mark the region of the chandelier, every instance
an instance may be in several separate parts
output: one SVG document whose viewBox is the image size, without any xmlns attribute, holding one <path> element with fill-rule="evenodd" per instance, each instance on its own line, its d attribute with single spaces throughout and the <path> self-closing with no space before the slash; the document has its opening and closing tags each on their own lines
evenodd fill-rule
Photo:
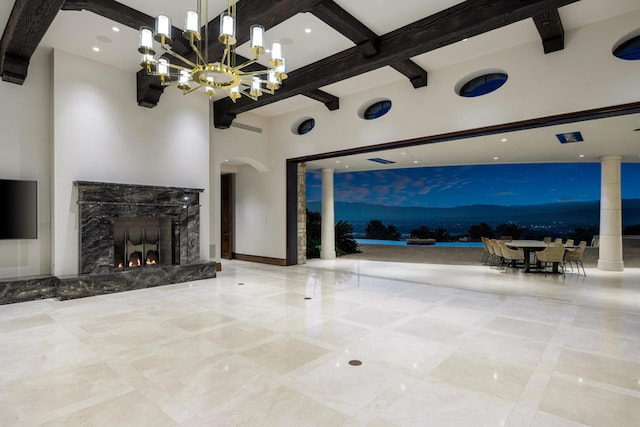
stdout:
<svg viewBox="0 0 640 427">
<path fill-rule="evenodd" d="M 142 54 L 142 66 L 149 75 L 159 76 L 162 86 L 175 85 L 186 95 L 201 88 L 212 99 L 220 89 L 235 102 L 244 95 L 256 101 L 264 93 L 273 94 L 287 77 L 285 70 L 285 59 L 282 53 L 282 45 L 278 40 L 272 43 L 270 52 L 271 56 L 268 67 L 253 71 L 244 71 L 245 68 L 257 62 L 262 54 L 266 52 L 264 40 L 264 27 L 257 25 L 250 26 L 250 49 L 255 58 L 236 66 L 235 46 L 236 42 L 236 0 L 229 0 L 227 10 L 221 14 L 218 40 L 225 48 L 218 62 L 209 62 L 208 35 L 207 21 L 209 14 L 208 0 L 205 0 L 205 12 L 203 17 L 201 0 L 197 0 L 197 10 L 186 10 L 184 30 L 181 35 L 187 40 L 195 56 L 194 61 L 172 50 L 172 26 L 170 17 L 158 13 L 155 24 L 155 31 L 148 27 L 140 27 L 138 52 Z M 164 53 L 156 58 L 155 40 Z M 171 63 L 171 57 L 177 59 L 180 63 Z M 199 30 L 204 26 L 204 38 Z M 204 18 L 204 25 L 200 24 Z"/>
</svg>

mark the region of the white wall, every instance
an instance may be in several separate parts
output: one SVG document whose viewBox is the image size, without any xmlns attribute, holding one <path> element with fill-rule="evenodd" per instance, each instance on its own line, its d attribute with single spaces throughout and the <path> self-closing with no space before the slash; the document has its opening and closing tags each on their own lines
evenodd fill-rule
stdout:
<svg viewBox="0 0 640 427">
<path fill-rule="evenodd" d="M 211 136 L 211 158 L 210 163 L 211 171 L 210 180 L 213 197 L 212 204 L 211 229 L 212 256 L 216 261 L 220 261 L 220 212 L 221 208 L 220 191 L 220 175 L 222 171 L 236 173 L 235 192 L 235 211 L 240 213 L 241 217 L 236 216 L 234 223 L 234 242 L 233 252 L 249 255 L 268 256 L 263 253 L 280 253 L 271 251 L 272 247 L 281 248 L 280 236 L 261 229 L 254 234 L 254 230 L 265 223 L 265 217 L 260 216 L 264 209 L 255 207 L 261 203 L 269 213 L 274 210 L 273 195 L 278 193 L 267 187 L 271 184 L 269 172 L 277 168 L 270 153 L 269 134 L 269 121 L 262 117 L 247 113 L 235 121 L 261 129 L 261 133 L 235 128 L 220 130 L 212 128 Z M 246 242 L 253 242 L 247 246 Z M 254 180 L 258 185 L 253 185 Z"/>
<path fill-rule="evenodd" d="M 50 163 L 51 141 L 51 92 L 50 88 L 51 72 L 49 52 L 36 51 L 31 60 L 27 79 L 22 86 L 0 81 L 0 179 L 17 179 L 38 180 L 38 238 L 31 240 L 0 240 L 0 278 L 6 278 L 46 274 L 51 272 L 51 259 L 50 255 L 51 237 L 50 201 L 51 197 Z"/>
<path fill-rule="evenodd" d="M 234 145 L 237 132 L 217 130 L 212 155 L 216 159 L 261 155 L 262 148 L 267 145 L 269 170 L 261 175 L 247 169 L 239 171 L 236 181 L 236 192 L 245 195 L 236 201 L 236 230 L 248 226 L 248 221 L 265 221 L 244 211 L 254 208 L 257 197 L 269 205 L 259 211 L 284 220 L 269 223 L 271 245 L 266 245 L 260 236 L 249 235 L 237 240 L 237 253 L 284 258 L 286 229 L 286 159 L 296 157 L 475 128 L 558 114 L 638 101 L 640 97 L 637 61 L 623 61 L 611 56 L 611 48 L 619 38 L 637 28 L 640 14 L 636 12 L 566 33 L 566 49 L 545 56 L 539 41 L 464 62 L 440 70 L 429 70 L 429 86 L 414 90 L 407 80 L 340 98 L 340 110 L 330 112 L 320 103 L 314 107 L 273 118 L 269 122 L 269 133 L 257 140 Z M 509 79 L 501 89 L 483 97 L 470 99 L 458 97 L 453 89 L 460 79 L 480 70 L 496 68 L 508 71 Z M 362 105 L 382 96 L 393 100 L 393 110 L 379 120 L 365 121 L 358 118 L 357 111 Z M 291 125 L 306 116 L 315 117 L 317 127 L 309 134 L 300 137 L 291 133 Z M 253 125 L 256 117 L 243 113 L 236 120 Z"/>
<path fill-rule="evenodd" d="M 134 74 L 61 51 L 57 49 L 54 53 L 53 76 L 54 105 L 53 124 L 53 187 L 55 196 L 53 210 L 53 271 L 55 275 L 74 274 L 78 272 L 78 224 L 77 193 L 72 181 L 93 181 L 206 189 L 201 195 L 201 259 L 209 259 L 209 129 L 208 98 L 194 94 L 185 97 L 175 87 L 166 88 L 158 105 L 152 109 L 138 107 L 136 100 L 136 79 Z"/>
</svg>

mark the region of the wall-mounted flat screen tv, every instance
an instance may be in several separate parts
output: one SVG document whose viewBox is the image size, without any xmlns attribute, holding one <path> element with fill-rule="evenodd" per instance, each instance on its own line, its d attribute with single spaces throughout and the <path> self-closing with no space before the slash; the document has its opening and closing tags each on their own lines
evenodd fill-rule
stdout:
<svg viewBox="0 0 640 427">
<path fill-rule="evenodd" d="M 0 239 L 37 239 L 37 230 L 38 226 L 37 217 L 37 181 L 0 179 Z"/>
</svg>

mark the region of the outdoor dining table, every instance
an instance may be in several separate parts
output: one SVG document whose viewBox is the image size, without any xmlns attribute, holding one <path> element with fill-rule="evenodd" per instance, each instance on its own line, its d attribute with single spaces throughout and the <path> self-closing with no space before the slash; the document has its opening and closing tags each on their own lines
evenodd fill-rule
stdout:
<svg viewBox="0 0 640 427">
<path fill-rule="evenodd" d="M 543 250 L 547 247 L 547 243 L 543 241 L 533 240 L 513 240 L 511 241 L 506 241 L 505 244 L 509 247 L 513 249 L 523 249 L 524 257 L 524 272 L 530 272 L 530 255 L 532 251 L 535 252 Z M 554 262 L 554 271 L 557 271 L 557 266 Z"/>
</svg>

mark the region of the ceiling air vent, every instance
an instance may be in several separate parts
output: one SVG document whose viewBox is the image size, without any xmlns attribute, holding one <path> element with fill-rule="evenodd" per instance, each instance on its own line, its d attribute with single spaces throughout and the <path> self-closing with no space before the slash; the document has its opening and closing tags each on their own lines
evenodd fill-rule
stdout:
<svg viewBox="0 0 640 427">
<path fill-rule="evenodd" d="M 382 164 L 392 164 L 397 162 L 395 162 L 390 160 L 379 158 L 371 158 L 367 160 Z"/>
<path fill-rule="evenodd" d="M 562 145 L 563 144 L 579 142 L 580 142 L 584 140 L 580 132 L 570 132 L 572 133 L 567 133 L 557 134 L 556 136 Z"/>
</svg>

